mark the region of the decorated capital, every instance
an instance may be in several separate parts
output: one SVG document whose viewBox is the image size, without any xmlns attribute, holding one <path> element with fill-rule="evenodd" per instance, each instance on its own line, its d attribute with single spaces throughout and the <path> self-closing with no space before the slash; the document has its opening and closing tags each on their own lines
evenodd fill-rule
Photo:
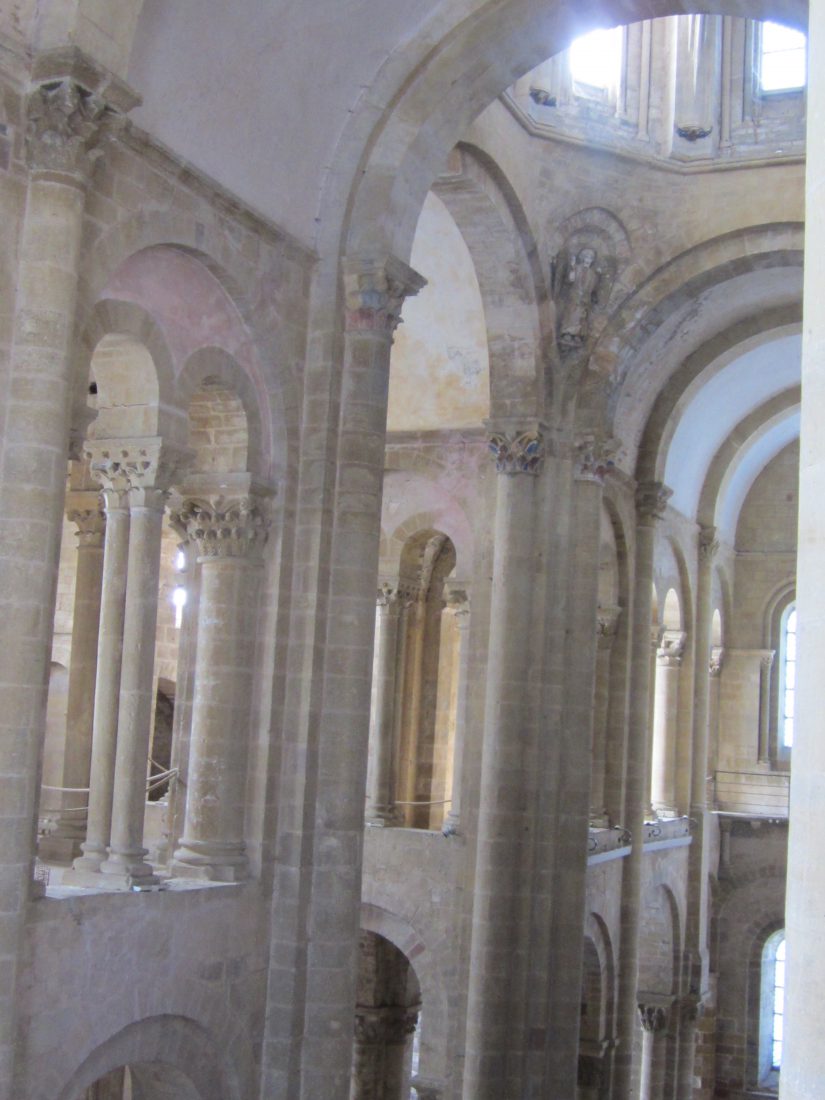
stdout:
<svg viewBox="0 0 825 1100">
<path fill-rule="evenodd" d="M 698 546 L 700 561 L 707 563 L 712 562 L 718 552 L 719 546 L 719 542 L 717 538 L 717 529 L 713 526 L 705 526 L 700 529 L 698 541 Z"/>
<path fill-rule="evenodd" d="M 673 491 L 660 482 L 648 482 L 639 484 L 636 489 L 635 500 L 637 515 L 640 520 L 649 522 L 660 519 L 664 516 L 668 501 Z"/>
<path fill-rule="evenodd" d="M 118 117 L 100 96 L 87 90 L 72 79 L 67 78 L 41 84 L 30 93 L 27 103 L 26 153 L 29 166 L 33 171 L 68 175 L 80 180 L 86 179 L 90 173 L 99 150 L 99 143 L 108 123 Z"/>
<path fill-rule="evenodd" d="M 497 472 L 508 475 L 524 473 L 536 476 L 540 473 L 545 453 L 542 433 L 536 429 L 529 429 L 521 432 L 513 433 L 495 432 L 490 436 L 489 449 L 495 460 Z"/>
<path fill-rule="evenodd" d="M 657 662 L 660 666 L 669 667 L 677 667 L 681 665 L 685 649 L 686 633 L 681 631 L 666 629 L 662 634 L 657 651 Z"/>
<path fill-rule="evenodd" d="M 211 497 L 185 499 L 172 515 L 172 521 L 176 531 L 193 545 L 199 558 L 203 560 L 223 558 L 254 558 L 259 556 L 267 540 L 270 521 L 256 497 L 246 495 L 238 498 L 227 498 L 217 495 Z"/>
<path fill-rule="evenodd" d="M 426 284 L 426 280 L 411 268 L 391 255 L 383 260 L 365 259 L 348 259 L 344 261 L 345 328 L 347 332 L 369 332 L 383 335 L 391 339 L 396 328 L 401 322 L 401 312 L 405 299 L 418 293 Z"/>
<path fill-rule="evenodd" d="M 615 465 L 614 459 L 618 448 L 617 441 L 610 439 L 605 439 L 594 434 L 587 434 L 579 438 L 575 444 L 575 462 L 574 473 L 577 480 L 593 482 L 599 485 L 603 484 L 605 477 Z"/>
<path fill-rule="evenodd" d="M 653 1004 L 645 1002 L 638 1002 L 638 1009 L 641 1025 L 644 1031 L 651 1033 L 660 1033 L 666 1029 L 668 1021 L 668 1016 L 666 1008 L 659 1004 Z"/>
</svg>

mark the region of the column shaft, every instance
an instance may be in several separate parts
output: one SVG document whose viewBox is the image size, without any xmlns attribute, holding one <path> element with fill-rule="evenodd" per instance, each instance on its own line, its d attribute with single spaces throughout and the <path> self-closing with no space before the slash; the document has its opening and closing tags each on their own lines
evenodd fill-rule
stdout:
<svg viewBox="0 0 825 1100">
<path fill-rule="evenodd" d="M 130 526 L 117 741 L 114 782 L 110 854 L 101 865 L 101 871 L 131 887 L 132 881 L 148 885 L 157 881 L 149 864 L 144 861 L 143 832 L 146 796 L 146 783 L 153 704 L 152 695 L 164 494 L 160 489 L 130 489 Z"/>
<path fill-rule="evenodd" d="M 66 725 L 64 762 L 61 785 L 68 788 L 89 788 L 92 744 L 94 703 L 103 564 L 104 517 L 99 508 L 99 493 L 73 493 L 67 511 L 68 519 L 77 525 L 78 533 Z M 66 793 L 59 799 L 67 813 L 61 814 L 56 830 L 39 844 L 41 857 L 69 860 L 79 854 L 81 841 L 85 838 L 87 813 L 77 808 L 88 805 L 88 793 Z"/>
<path fill-rule="evenodd" d="M 97 872 L 106 856 L 110 840 L 123 636 L 129 539 L 129 517 L 127 493 L 113 489 L 104 489 L 102 494 L 107 516 L 105 534 L 96 674 L 90 778 L 89 806 L 85 841 L 81 846 L 83 854 L 75 860 L 74 867 L 77 872 Z"/>
<path fill-rule="evenodd" d="M 68 80 L 34 90 L 28 101 L 27 155 L 31 172 L 19 244 L 14 323 L 0 458 L 0 649 L 0 775 L 4 789 L 2 831 L 3 918 L 0 933 L 0 963 L 6 976 L 0 996 L 0 1100 L 9 1100 L 15 1093 L 13 1078 L 18 961 L 31 886 L 36 834 L 36 812 L 62 523 L 73 382 L 71 356 L 77 292 L 77 275 L 88 166 L 87 152 L 94 143 L 103 106 Z"/>
<path fill-rule="evenodd" d="M 372 783 L 367 793 L 366 821 L 374 825 L 397 825 L 397 812 L 394 805 L 393 788 L 393 769 L 396 687 L 400 609 L 399 594 L 386 584 L 379 592 L 376 611 L 376 651 L 374 657 L 374 676 L 370 725 L 370 737 L 373 749 Z"/>
<path fill-rule="evenodd" d="M 781 1100 L 815 1100 L 822 1095 L 825 1078 L 825 1044 L 822 1040 L 821 1011 L 822 991 L 825 986 L 825 955 L 820 946 L 825 938 L 825 867 L 819 837 L 825 781 L 825 709 L 822 705 L 822 685 L 825 681 L 825 586 L 822 581 L 825 564 L 825 444 L 822 421 L 825 404 L 825 317 L 822 310 L 822 295 L 825 284 L 825 204 L 821 201 L 825 184 L 825 144 L 822 140 L 825 106 L 825 0 L 809 0 L 809 66 L 807 96 L 807 209 L 805 240 L 804 311 L 798 560 L 797 564 L 798 648 L 796 715 L 792 761 L 786 909 L 787 969 L 783 1057 L 780 1084 Z"/>
<path fill-rule="evenodd" d="M 258 552 L 266 537 L 265 520 L 254 502 L 247 499 L 231 502 L 218 498 L 207 503 L 191 502 L 176 516 L 176 524 L 189 525 L 199 549 L 200 578 L 196 657 L 185 825 L 183 835 L 171 866 L 177 875 L 233 882 L 246 877 L 245 818 L 250 709 L 252 689 L 258 566 Z"/>
<path fill-rule="evenodd" d="M 591 824 L 606 826 L 608 822 L 606 791 L 607 767 L 607 749 L 611 680 L 611 663 L 613 646 L 620 608 L 599 608 L 597 619 L 597 655 L 596 659 L 590 811 Z"/>
<path fill-rule="evenodd" d="M 530 645 L 535 566 L 533 534 L 536 478 L 506 460 L 499 463 L 494 531 L 494 550 L 481 780 L 470 954 L 465 1066 L 463 1093 L 465 1100 L 480 1100 L 518 1093 L 517 1053 L 524 1041 L 519 1024 L 524 1012 L 522 988 L 526 962 L 530 884 L 524 868 L 531 849 L 531 718 L 527 703 L 531 649 Z M 531 445 L 540 452 L 540 437 L 534 432 L 520 446 L 524 453 Z M 504 438 L 499 448 L 513 449 L 514 441 Z"/>
<path fill-rule="evenodd" d="M 639 485 L 636 495 L 637 519 L 633 585 L 633 613 L 631 643 L 630 704 L 626 783 L 626 825 L 632 836 L 631 853 L 623 862 L 617 1018 L 618 1047 L 615 1065 L 615 1094 L 622 1098 L 630 1096 L 633 1077 L 633 1039 L 637 1025 L 637 989 L 644 826 L 647 803 L 650 648 L 650 628 L 652 613 L 652 589 L 656 519 L 663 515 L 669 493 L 659 482 Z"/>
<path fill-rule="evenodd" d="M 685 637 L 680 631 L 664 631 L 662 644 L 657 653 L 655 681 L 651 781 L 651 805 L 657 816 L 668 817 L 678 816 L 676 780 L 679 692 L 680 673 Z"/>
<path fill-rule="evenodd" d="M 466 593 L 463 600 L 458 600 L 454 595 L 447 600 L 456 608 L 454 612 L 458 634 L 457 680 L 455 691 L 456 700 L 455 731 L 452 768 L 451 801 L 442 831 L 447 835 L 453 835 L 459 832 L 461 825 L 461 791 L 463 779 L 464 754 L 468 688 L 469 682 L 469 631 L 470 619 Z"/>
</svg>

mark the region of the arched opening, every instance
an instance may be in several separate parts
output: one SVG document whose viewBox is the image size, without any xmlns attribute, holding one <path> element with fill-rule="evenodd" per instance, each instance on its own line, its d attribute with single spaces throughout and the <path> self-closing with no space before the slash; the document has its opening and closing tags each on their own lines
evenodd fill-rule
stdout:
<svg viewBox="0 0 825 1100">
<path fill-rule="evenodd" d="M 77 1100 L 205 1100 L 202 1094 L 186 1074 L 172 1066 L 156 1063 L 134 1063 L 111 1071 L 88 1088 Z"/>
<path fill-rule="evenodd" d="M 414 970 L 406 956 L 388 940 L 374 932 L 362 931 L 359 940 L 359 965 L 355 1019 L 355 1036 L 350 1094 L 351 1100 L 410 1100 L 414 1074 L 417 1069 L 418 1045 L 415 1041 L 421 1008 L 421 990 Z"/>
</svg>

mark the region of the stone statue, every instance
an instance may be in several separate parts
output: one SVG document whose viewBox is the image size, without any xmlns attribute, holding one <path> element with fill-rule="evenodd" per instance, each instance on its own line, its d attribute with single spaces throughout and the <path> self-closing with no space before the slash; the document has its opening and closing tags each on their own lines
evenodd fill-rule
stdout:
<svg viewBox="0 0 825 1100">
<path fill-rule="evenodd" d="M 590 317 L 594 307 L 606 305 L 612 282 L 612 272 L 609 262 L 602 262 L 596 250 L 590 247 L 583 247 L 576 253 L 561 252 L 554 263 L 554 285 L 555 297 L 559 308 L 558 339 L 560 347 L 564 350 L 573 350 L 581 347 L 586 343 L 590 330 Z"/>
</svg>

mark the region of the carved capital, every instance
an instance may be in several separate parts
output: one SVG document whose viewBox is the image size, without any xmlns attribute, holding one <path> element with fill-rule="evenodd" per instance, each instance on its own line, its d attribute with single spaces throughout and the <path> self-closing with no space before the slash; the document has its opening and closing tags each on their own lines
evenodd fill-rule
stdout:
<svg viewBox="0 0 825 1100">
<path fill-rule="evenodd" d="M 660 482 L 648 482 L 637 485 L 635 501 L 638 518 L 643 521 L 651 521 L 661 519 L 664 515 L 668 501 L 673 491 Z"/>
<path fill-rule="evenodd" d="M 77 526 L 78 547 L 102 547 L 105 530 L 105 516 L 99 504 L 93 509 L 84 509 L 70 508 L 67 512 L 67 518 Z"/>
<path fill-rule="evenodd" d="M 355 1018 L 355 1039 L 357 1043 L 368 1045 L 403 1044 L 415 1030 L 418 1018 L 418 1011 L 416 1007 L 405 1008 L 400 1006 L 367 1007 L 358 1005 L 356 1009 Z"/>
<path fill-rule="evenodd" d="M 268 538 L 269 520 L 257 499 L 251 496 L 232 498 L 216 495 L 205 498 L 186 499 L 172 513 L 172 522 L 175 530 L 195 547 L 198 557 L 202 559 L 235 558 L 253 558 L 260 554 Z"/>
<path fill-rule="evenodd" d="M 698 549 L 700 561 L 710 564 L 714 560 L 719 548 L 719 542 L 716 537 L 717 533 L 716 527 L 712 526 L 705 526 L 700 529 L 698 540 Z"/>
<path fill-rule="evenodd" d="M 605 477 L 614 466 L 614 457 L 618 449 L 617 441 L 604 439 L 593 434 L 583 436 L 575 442 L 575 458 L 574 475 L 577 480 L 588 481 L 601 485 Z"/>
<path fill-rule="evenodd" d="M 495 460 L 497 472 L 508 475 L 524 473 L 536 476 L 540 473 L 545 453 L 542 432 L 534 428 L 525 431 L 513 433 L 495 432 L 490 436 L 489 449 Z"/>
<path fill-rule="evenodd" d="M 660 1033 L 666 1029 L 668 1021 L 668 1013 L 666 1007 L 661 1004 L 645 1002 L 638 1002 L 638 1009 L 641 1025 L 644 1031 L 651 1033 Z"/>
<path fill-rule="evenodd" d="M 667 629 L 663 631 L 657 653 L 657 662 L 660 666 L 677 668 L 681 665 L 685 650 L 686 636 L 685 632 Z"/>
<path fill-rule="evenodd" d="M 406 297 L 416 295 L 426 284 L 426 280 L 411 268 L 394 257 L 388 257 L 382 261 L 373 259 L 348 259 L 344 261 L 345 327 L 347 332 L 374 332 L 391 338 L 401 319 L 401 310 Z"/>
<path fill-rule="evenodd" d="M 389 582 L 384 582 L 379 585 L 377 593 L 377 606 L 380 608 L 395 609 L 400 607 L 402 600 L 401 594 L 397 585 L 393 585 Z"/>
<path fill-rule="evenodd" d="M 29 166 L 33 172 L 46 172 L 72 176 L 80 180 L 87 179 L 93 167 L 101 137 L 119 116 L 109 108 L 103 98 L 87 90 L 70 78 L 42 83 L 30 93 L 27 103 L 26 153 Z"/>
<path fill-rule="evenodd" d="M 190 453 L 171 446 L 157 436 L 142 439 L 106 440 L 95 441 L 87 446 L 86 454 L 88 458 L 91 476 L 103 489 L 118 492 L 129 492 L 133 503 L 142 503 L 144 495 L 151 491 L 153 495 L 165 491 L 180 477 L 190 460 Z"/>
<path fill-rule="evenodd" d="M 775 658 L 775 650 L 764 650 L 760 657 L 760 668 L 766 673 L 771 671 Z"/>
<path fill-rule="evenodd" d="M 709 675 L 713 678 L 717 678 L 721 675 L 724 659 L 724 647 L 712 647 L 709 662 Z"/>
</svg>

